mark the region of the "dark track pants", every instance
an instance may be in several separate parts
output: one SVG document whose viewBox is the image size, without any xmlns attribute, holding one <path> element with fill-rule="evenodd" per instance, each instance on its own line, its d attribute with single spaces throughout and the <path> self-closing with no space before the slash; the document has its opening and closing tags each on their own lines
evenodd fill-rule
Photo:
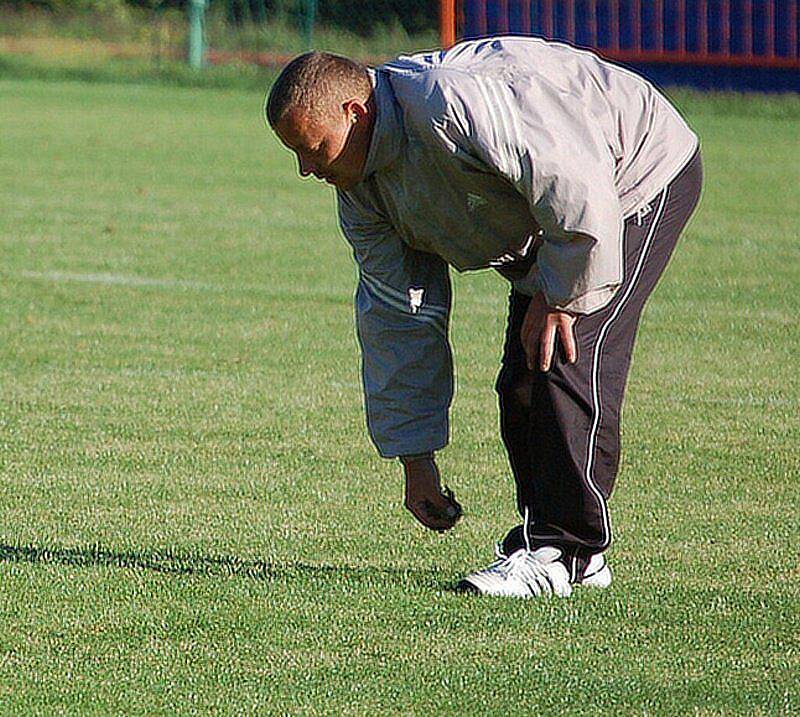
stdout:
<svg viewBox="0 0 800 717">
<path fill-rule="evenodd" d="M 549 372 L 528 371 L 519 333 L 530 298 L 512 290 L 502 369 L 497 382 L 501 413 L 501 431 L 517 486 L 517 503 L 521 515 L 528 509 L 530 538 L 534 544 L 556 544 L 564 548 L 572 563 L 573 579 L 577 579 L 590 554 L 605 550 L 611 542 L 611 527 L 607 502 L 613 488 L 620 460 L 620 419 L 625 386 L 638 324 L 644 305 L 667 265 L 680 234 L 698 202 L 703 178 L 699 151 L 670 184 L 650 204 L 652 210 L 638 221 L 635 216 L 626 221 L 624 233 L 624 279 L 613 300 L 601 310 L 577 318 L 574 325 L 578 350 L 578 362 L 568 365 L 559 349 Z M 522 542 L 521 526 L 508 533 L 506 549 L 512 549 Z"/>
</svg>

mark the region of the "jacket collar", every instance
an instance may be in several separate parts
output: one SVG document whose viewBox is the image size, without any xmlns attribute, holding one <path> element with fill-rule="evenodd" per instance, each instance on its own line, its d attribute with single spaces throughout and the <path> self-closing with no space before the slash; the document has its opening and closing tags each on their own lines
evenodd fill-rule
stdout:
<svg viewBox="0 0 800 717">
<path fill-rule="evenodd" d="M 370 70 L 370 77 L 373 83 L 376 112 L 376 117 L 364 170 L 364 177 L 368 177 L 389 167 L 398 158 L 404 142 L 403 124 L 399 107 L 386 72 L 381 70 Z"/>
</svg>

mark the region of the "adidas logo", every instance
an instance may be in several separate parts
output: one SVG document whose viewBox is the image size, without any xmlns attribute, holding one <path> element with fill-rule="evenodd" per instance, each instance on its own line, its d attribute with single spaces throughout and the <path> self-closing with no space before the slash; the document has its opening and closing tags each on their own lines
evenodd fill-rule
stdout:
<svg viewBox="0 0 800 717">
<path fill-rule="evenodd" d="M 417 314 L 423 303 L 424 288 L 408 288 L 409 302 L 409 307 L 412 314 Z"/>
</svg>

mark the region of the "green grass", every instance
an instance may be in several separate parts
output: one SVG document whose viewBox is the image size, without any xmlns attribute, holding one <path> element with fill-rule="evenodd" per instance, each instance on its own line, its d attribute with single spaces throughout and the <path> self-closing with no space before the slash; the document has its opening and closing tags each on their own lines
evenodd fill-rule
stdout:
<svg viewBox="0 0 800 717">
<path fill-rule="evenodd" d="M 213 89 L 263 92 L 278 74 L 278 67 L 262 67 L 251 64 L 229 64 L 205 67 L 200 71 L 192 70 L 186 63 L 173 60 L 154 61 L 142 58 L 97 58 L 87 55 L 69 56 L 56 60 L 49 56 L 36 54 L 26 55 L 4 52 L 0 48 L 0 77 L 8 79 L 101 83 L 118 85 L 127 84 L 167 86 L 201 89 Z"/>
<path fill-rule="evenodd" d="M 465 521 L 445 537 L 427 533 L 402 510 L 399 467 L 377 458 L 364 433 L 351 305 L 354 273 L 348 249 L 338 236 L 331 192 L 294 176 L 293 162 L 260 124 L 261 92 L 8 80 L 0 81 L 0 326 L 0 714 L 205 714 L 788 715 L 800 712 L 800 537 L 797 520 L 800 428 L 800 240 L 799 121 L 796 101 L 774 99 L 760 115 L 757 100 L 679 96 L 703 139 L 707 178 L 704 200 L 645 315 L 629 385 L 624 432 L 626 452 L 612 507 L 617 540 L 610 554 L 616 581 L 606 592 L 577 591 L 569 601 L 522 602 L 464 598 L 449 589 L 461 574 L 489 561 L 495 540 L 514 522 L 513 490 L 499 439 L 492 381 L 499 362 L 506 288 L 491 272 L 457 277 L 453 330 L 458 372 L 452 446 L 441 455 L 444 473 L 466 507 Z"/>
</svg>

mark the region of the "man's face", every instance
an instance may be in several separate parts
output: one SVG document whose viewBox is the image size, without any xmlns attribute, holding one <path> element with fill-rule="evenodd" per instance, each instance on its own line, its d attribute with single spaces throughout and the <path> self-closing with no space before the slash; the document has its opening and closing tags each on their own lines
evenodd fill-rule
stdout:
<svg viewBox="0 0 800 717">
<path fill-rule="evenodd" d="M 319 120 L 311 119 L 304 111 L 296 110 L 285 115 L 274 129 L 283 144 L 297 155 L 299 174 L 304 177 L 311 175 L 343 190 L 350 189 L 361 181 L 366 157 L 368 138 L 364 138 L 357 125 L 359 118 L 357 114 L 342 111 L 330 119 Z"/>
</svg>

